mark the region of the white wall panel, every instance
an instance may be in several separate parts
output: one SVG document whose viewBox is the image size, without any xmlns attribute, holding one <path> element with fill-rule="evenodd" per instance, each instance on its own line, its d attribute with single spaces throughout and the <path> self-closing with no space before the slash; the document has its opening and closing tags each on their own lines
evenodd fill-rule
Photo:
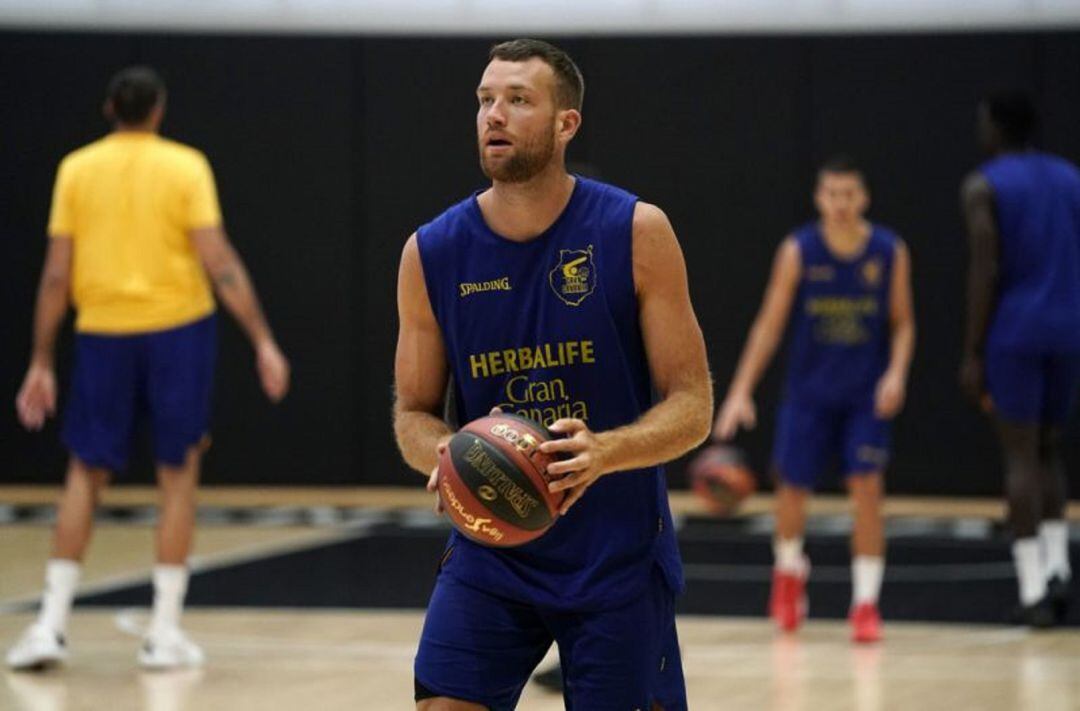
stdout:
<svg viewBox="0 0 1080 711">
<path fill-rule="evenodd" d="M 1059 29 L 1080 27 L 1080 0 L 254 0 L 0 0 L 0 27 L 111 30 L 132 28 L 165 30 L 366 33 L 444 33 L 451 34 L 534 33 L 569 34 L 610 33 L 872 32 L 885 31 L 1021 29 Z"/>
</svg>

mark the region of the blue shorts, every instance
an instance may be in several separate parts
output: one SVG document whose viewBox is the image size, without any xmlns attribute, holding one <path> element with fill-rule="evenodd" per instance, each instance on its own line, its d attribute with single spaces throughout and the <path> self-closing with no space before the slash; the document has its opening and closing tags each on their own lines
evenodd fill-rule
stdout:
<svg viewBox="0 0 1080 711">
<path fill-rule="evenodd" d="M 657 568 L 645 595 L 613 610 L 585 613 L 545 610 L 496 596 L 468 585 L 445 573 L 440 573 L 429 603 L 414 668 L 417 684 L 430 694 L 481 704 L 493 711 L 514 710 L 525 683 L 554 640 L 558 645 L 564 683 L 564 707 L 572 711 L 626 711 L 651 708 L 654 700 L 667 711 L 684 711 L 687 706 L 674 614 L 674 595 Z"/>
<path fill-rule="evenodd" d="M 1074 405 L 1080 380 L 1080 354 L 1071 353 L 1049 354 L 1030 354 L 988 351 L 985 360 L 986 383 L 995 410 L 1004 421 L 1026 424 L 1065 424 Z"/>
<path fill-rule="evenodd" d="M 875 416 L 872 403 L 855 406 L 831 406 L 784 401 L 779 409 L 772 461 L 782 482 L 801 488 L 813 489 L 832 460 L 839 455 L 844 476 L 883 472 L 889 461 L 890 430 L 889 422 Z"/>
<path fill-rule="evenodd" d="M 76 335 L 75 360 L 62 436 L 63 442 L 72 453 L 89 466 L 120 472 L 126 468 L 137 420 L 147 416 L 152 432 L 155 458 L 158 462 L 173 466 L 182 466 L 188 449 L 207 435 L 210 415 L 216 345 L 216 318 L 212 315 L 193 323 L 164 331 L 118 336 L 80 333 Z"/>
</svg>

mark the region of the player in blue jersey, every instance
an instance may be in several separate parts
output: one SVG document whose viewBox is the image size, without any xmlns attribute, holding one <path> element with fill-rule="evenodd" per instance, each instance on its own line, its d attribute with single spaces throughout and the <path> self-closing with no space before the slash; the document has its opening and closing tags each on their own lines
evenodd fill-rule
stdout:
<svg viewBox="0 0 1080 711">
<path fill-rule="evenodd" d="M 478 88 L 477 131 L 481 166 L 492 185 L 449 209 L 409 238 L 402 254 L 398 288 L 400 326 L 395 365 L 395 434 L 405 459 L 436 491 L 438 455 L 453 431 L 441 415 L 447 382 L 462 424 L 498 408 L 538 419 L 563 437 L 541 446 L 566 457 L 549 467 L 553 489 L 568 492 L 559 520 L 542 538 L 513 549 L 487 548 L 452 532 L 437 576 L 415 662 L 415 696 L 418 710 L 513 709 L 529 676 L 553 642 L 559 646 L 567 708 L 590 711 L 687 708 L 672 604 L 683 583 L 661 464 L 689 450 L 708 436 L 711 388 L 703 339 L 689 298 L 685 263 L 665 213 L 620 189 L 566 173 L 564 152 L 580 127 L 583 79 L 565 52 L 537 40 L 513 40 L 493 47 Z"/>
<path fill-rule="evenodd" d="M 1022 92 L 1002 92 L 988 96 L 978 107 L 978 139 L 990 159 L 967 177 L 962 188 L 962 206 L 969 236 L 971 256 L 968 283 L 968 314 L 960 383 L 970 399 L 994 417 L 1005 457 L 1006 492 L 1020 600 L 1016 621 L 1044 628 L 1064 618 L 1071 576 L 1064 511 L 1067 499 L 1061 446 L 1062 428 L 1072 408 L 1080 379 L 1080 170 L 1062 158 L 1033 150 L 1030 142 L 1037 118 L 1032 103 Z"/>
<path fill-rule="evenodd" d="M 820 169 L 814 198 L 821 220 L 802 227 L 780 244 L 761 309 L 753 325 L 726 399 L 718 411 L 713 435 L 729 440 L 740 427 L 754 427 L 757 418 L 752 394 L 781 341 L 790 317 L 792 334 L 785 394 L 778 415 L 772 463 L 777 474 L 775 560 L 770 614 L 783 631 L 797 630 L 806 613 L 805 584 L 811 567 L 803 551 L 806 500 L 832 458 L 839 458 L 854 507 L 851 622 L 854 641 L 873 642 L 882 636 L 877 604 L 884 568 L 884 541 L 881 505 L 884 472 L 889 458 L 889 421 L 902 409 L 915 332 L 910 281 L 910 259 L 905 245 L 891 230 L 864 220 L 870 197 L 862 171 L 845 159 L 834 159 Z"/>
</svg>

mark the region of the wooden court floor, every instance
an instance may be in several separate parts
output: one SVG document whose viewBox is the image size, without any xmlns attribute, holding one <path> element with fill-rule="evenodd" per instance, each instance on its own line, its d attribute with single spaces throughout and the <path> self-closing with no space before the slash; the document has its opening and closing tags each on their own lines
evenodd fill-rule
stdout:
<svg viewBox="0 0 1080 711">
<path fill-rule="evenodd" d="M 75 611 L 70 632 L 73 659 L 65 669 L 44 675 L 0 672 L 0 711 L 142 711 L 411 709 L 411 663 L 422 620 L 421 611 L 201 608 L 187 612 L 184 624 L 205 649 L 210 662 L 202 671 L 144 674 L 134 664 L 135 649 L 146 618 L 146 610 L 90 608 Z M 686 616 L 678 620 L 691 709 L 801 711 L 857 710 L 974 711 L 1080 711 L 1080 634 L 1072 630 L 1035 634 L 1019 628 L 889 623 L 884 643 L 868 647 L 852 646 L 841 623 L 811 621 L 797 637 L 777 635 L 765 620 Z M 26 604 L 37 595 L 50 530 L 46 525 L 0 524 L 0 644 L 6 646 L 33 617 Z M 250 558 L 340 535 L 334 527 L 302 526 L 283 527 L 216 526 L 200 529 L 195 560 L 210 563 Z M 151 530 L 145 526 L 101 524 L 85 568 L 84 589 L 148 579 Z M 519 707 L 523 711 L 561 710 L 561 699 L 530 684 Z M 0 488 L 0 503 L 26 496 Z M 970 502 L 956 505 L 961 515 L 973 515 Z M 422 500 L 408 497 L 399 505 L 416 506 Z M 985 512 L 993 513 L 995 502 L 984 502 Z M 261 505 L 283 505 L 278 499 Z"/>
<path fill-rule="evenodd" d="M 67 669 L 42 675 L 5 672 L 0 683 L 0 709 L 22 711 L 170 711 L 216 709 L 243 711 L 378 709 L 411 709 L 411 662 L 421 624 L 421 612 L 201 609 L 188 613 L 185 624 L 209 655 L 205 670 L 143 674 L 133 665 L 138 631 L 145 620 L 145 611 L 101 610 L 76 613 L 71 629 L 73 657 Z M 777 636 L 764 621 L 684 617 L 679 623 L 691 709 L 800 711 L 841 710 L 993 711 L 1011 709 L 1030 711 L 1064 711 L 1080 708 L 1080 642 L 1075 633 L 1034 634 L 1014 629 L 892 624 L 884 644 L 859 648 L 848 643 L 842 624 L 811 621 L 798 637 Z M 530 684 L 519 707 L 523 711 L 553 711 L 562 707 L 561 699 Z M 31 618 L 26 614 L 0 616 L 0 638 L 9 639 Z"/>
</svg>

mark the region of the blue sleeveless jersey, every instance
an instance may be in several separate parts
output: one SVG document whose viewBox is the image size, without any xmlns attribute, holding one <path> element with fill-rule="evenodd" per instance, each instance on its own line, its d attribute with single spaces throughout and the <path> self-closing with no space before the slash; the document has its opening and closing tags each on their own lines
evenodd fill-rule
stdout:
<svg viewBox="0 0 1080 711">
<path fill-rule="evenodd" d="M 979 168 L 993 188 L 1000 239 L 1000 276 L 997 305 L 988 336 L 987 348 L 1004 351 L 1029 352 L 1080 352 L 1080 173 L 1075 166 L 1056 156 L 1035 152 L 1005 154 Z"/>
<path fill-rule="evenodd" d="M 870 237 L 862 254 L 852 259 L 839 259 L 829 250 L 817 224 L 809 224 L 795 231 L 801 259 L 801 280 L 793 307 L 786 390 L 789 400 L 818 405 L 863 405 L 872 400 L 877 382 L 887 367 L 890 351 L 889 298 L 897 236 L 885 227 L 872 225 Z"/>
<path fill-rule="evenodd" d="M 475 195 L 451 208 L 418 231 L 418 243 L 428 294 L 446 346 L 460 423 L 484 416 L 495 406 L 549 424 L 562 417 L 581 418 L 595 432 L 632 423 L 653 404 L 653 391 L 639 324 L 632 261 L 632 219 L 637 197 L 613 187 L 578 176 L 569 202 L 554 224 L 540 236 L 522 244 L 495 234 L 484 221 Z M 682 589 L 682 570 L 675 541 L 662 466 L 605 475 L 540 539 L 513 549 L 486 548 L 453 532 L 444 573 L 493 593 L 543 607 L 588 610 L 614 605 L 640 594 L 649 581 L 651 567 L 658 562 L 673 590 Z"/>
</svg>

